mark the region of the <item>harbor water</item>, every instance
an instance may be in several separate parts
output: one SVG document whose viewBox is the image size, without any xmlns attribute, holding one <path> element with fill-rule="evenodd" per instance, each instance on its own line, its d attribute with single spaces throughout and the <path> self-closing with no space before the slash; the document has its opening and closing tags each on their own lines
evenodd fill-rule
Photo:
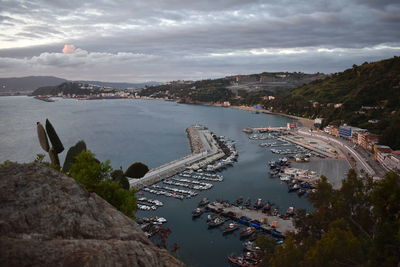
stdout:
<svg viewBox="0 0 400 267">
<path fill-rule="evenodd" d="M 51 121 L 67 149 L 81 139 L 85 140 L 88 147 L 101 161 L 110 160 L 113 167 L 126 169 L 133 162 L 140 161 L 153 168 L 191 153 L 185 129 L 192 124 L 201 124 L 206 126 L 217 135 L 223 135 L 236 141 L 236 148 L 239 154 L 238 161 L 231 167 L 220 173 L 224 176 L 224 182 L 211 182 L 214 186 L 211 190 L 198 191 L 199 195 L 193 199 L 181 200 L 142 193 L 144 196 L 161 200 L 165 205 L 154 211 L 137 211 L 137 217 L 163 216 L 169 221 L 165 226 L 172 230 L 169 239 L 169 244 L 177 243 L 180 247 L 174 255 L 189 266 L 229 266 L 226 256 L 241 253 L 242 247 L 238 231 L 228 235 L 222 235 L 222 226 L 209 230 L 206 224 L 206 213 L 193 221 L 191 212 L 202 198 L 206 197 L 213 201 L 217 199 L 233 201 L 239 197 L 250 198 L 254 201 L 259 198 L 274 203 L 283 212 L 290 207 L 311 209 L 310 205 L 306 199 L 288 192 L 286 184 L 277 179 L 270 178 L 266 162 L 278 159 L 281 155 L 274 154 L 268 149 L 259 146 L 261 140 L 249 140 L 247 135 L 241 131 L 246 127 L 275 126 L 285 126 L 290 119 L 274 115 L 258 114 L 235 109 L 206 106 L 178 104 L 173 102 L 128 99 L 124 100 L 107 100 L 79 101 L 68 99 L 58 99 L 54 102 L 46 102 L 27 97 L 0 97 L 0 162 L 7 160 L 22 162 L 32 162 L 37 153 L 43 153 L 39 145 L 36 134 L 36 121 L 44 123 L 47 118 Z M 66 151 L 59 156 L 63 162 Z"/>
</svg>

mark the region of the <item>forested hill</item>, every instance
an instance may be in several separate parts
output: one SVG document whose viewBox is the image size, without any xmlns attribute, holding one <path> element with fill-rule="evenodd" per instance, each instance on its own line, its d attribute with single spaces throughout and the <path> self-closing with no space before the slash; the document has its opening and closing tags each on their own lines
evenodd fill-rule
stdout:
<svg viewBox="0 0 400 267">
<path fill-rule="evenodd" d="M 306 85 L 296 88 L 285 94 L 278 96 L 274 100 L 265 102 L 265 106 L 277 111 L 313 119 L 319 117 L 324 118 L 323 126 L 330 124 L 337 124 L 346 123 L 350 125 L 367 129 L 373 133 L 382 134 L 380 142 L 395 148 L 400 149 L 400 57 L 395 57 L 388 59 L 371 63 L 366 62 L 359 66 L 355 65 L 351 68 L 339 73 L 336 73 L 324 79 L 314 81 Z"/>
<path fill-rule="evenodd" d="M 88 95 L 91 93 L 98 93 L 98 90 L 92 89 L 83 89 L 81 85 L 81 84 L 76 83 L 72 82 L 65 82 L 57 86 L 47 86 L 41 87 L 35 90 L 32 94 L 33 95 L 51 95 L 55 96 L 61 93 L 65 95 L 69 94 L 82 95 Z"/>
<path fill-rule="evenodd" d="M 321 103 L 343 103 L 345 107 L 354 110 L 366 106 L 380 106 L 391 109 L 395 109 L 399 106 L 400 88 L 400 57 L 393 58 L 371 63 L 365 63 L 359 66 L 355 65 L 351 68 L 339 73 L 334 74 L 324 79 L 315 81 L 290 91 L 293 97 L 302 97 L 308 100 L 317 101 Z"/>
<path fill-rule="evenodd" d="M 39 87 L 44 86 L 54 86 L 67 81 L 61 78 L 49 76 L 30 76 L 28 77 L 24 77 L 4 78 L 0 78 L 0 92 L 6 92 L 10 93 L 23 92 L 28 93 L 33 91 Z"/>
</svg>

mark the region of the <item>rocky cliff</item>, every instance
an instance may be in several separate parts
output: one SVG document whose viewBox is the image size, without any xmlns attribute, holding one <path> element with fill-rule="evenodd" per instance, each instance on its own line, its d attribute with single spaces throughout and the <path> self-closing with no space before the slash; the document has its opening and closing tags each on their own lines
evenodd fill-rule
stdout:
<svg viewBox="0 0 400 267">
<path fill-rule="evenodd" d="M 154 246 L 145 236 L 138 225 L 94 193 L 89 193 L 71 178 L 64 175 L 50 168 L 37 164 L 13 164 L 9 166 L 0 168 L 0 266 L 182 266 L 182 264 L 165 251 Z"/>
</svg>

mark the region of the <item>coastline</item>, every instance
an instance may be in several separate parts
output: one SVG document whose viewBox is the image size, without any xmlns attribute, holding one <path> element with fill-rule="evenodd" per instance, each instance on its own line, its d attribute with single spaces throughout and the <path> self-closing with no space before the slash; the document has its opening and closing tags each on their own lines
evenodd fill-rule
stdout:
<svg viewBox="0 0 400 267">
<path fill-rule="evenodd" d="M 283 113 L 270 111 L 266 109 L 257 109 L 252 107 L 246 106 L 241 105 L 241 106 L 232 105 L 230 106 L 225 106 L 222 104 L 217 103 L 197 102 L 191 102 L 183 103 L 178 101 L 180 100 L 173 100 L 161 98 L 142 97 L 137 99 L 153 100 L 170 101 L 174 101 L 177 103 L 184 104 L 197 105 L 210 106 L 226 108 L 230 108 L 243 110 L 255 112 L 259 112 L 267 114 L 276 115 L 290 118 L 296 120 L 300 123 L 305 127 L 312 127 L 314 124 L 314 120 L 309 119 L 297 116 L 287 114 Z"/>
<path fill-rule="evenodd" d="M 304 126 L 309 127 L 313 126 L 314 122 L 313 120 L 305 118 L 287 114 L 284 113 L 274 112 L 264 109 L 257 109 L 252 107 L 244 106 L 230 106 L 229 108 L 239 109 L 244 110 L 250 111 L 259 112 L 267 114 L 276 115 L 282 116 L 297 120 L 298 121 Z M 219 106 L 221 105 L 217 105 L 215 106 Z"/>
</svg>

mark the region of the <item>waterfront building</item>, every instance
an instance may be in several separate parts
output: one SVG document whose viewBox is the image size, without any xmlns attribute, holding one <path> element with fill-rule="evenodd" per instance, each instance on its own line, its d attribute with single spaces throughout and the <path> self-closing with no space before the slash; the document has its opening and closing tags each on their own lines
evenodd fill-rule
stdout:
<svg viewBox="0 0 400 267">
<path fill-rule="evenodd" d="M 321 125 L 324 119 L 322 118 L 315 118 L 314 120 L 314 124 Z"/>
<path fill-rule="evenodd" d="M 338 127 L 333 125 L 329 125 L 324 128 L 324 132 L 325 132 L 329 134 L 337 137 L 339 136 Z"/>
<path fill-rule="evenodd" d="M 378 157 L 380 157 L 380 160 L 384 159 L 383 158 L 383 153 L 391 153 L 392 151 L 392 149 L 388 146 L 384 145 L 380 145 L 376 144 L 373 146 L 374 158 L 374 159 L 379 161 Z"/>
<path fill-rule="evenodd" d="M 361 128 L 344 125 L 339 127 L 339 136 L 347 139 L 351 139 L 352 138 L 354 133 L 367 132 L 367 130 L 365 129 L 361 129 Z"/>
<path fill-rule="evenodd" d="M 297 129 L 297 124 L 294 122 L 290 122 L 292 123 L 287 123 L 287 130 L 292 130 Z"/>
<path fill-rule="evenodd" d="M 378 161 L 386 170 L 391 171 L 399 171 L 400 169 L 400 155 L 391 153 L 388 153 L 378 152 L 377 159 Z"/>
<path fill-rule="evenodd" d="M 368 151 L 372 151 L 373 149 L 373 145 L 377 144 L 379 140 L 379 136 L 374 134 L 368 133 L 370 132 L 366 132 L 364 133 L 359 133 L 358 136 L 357 142 L 359 146 L 360 146 L 366 150 Z"/>
</svg>

